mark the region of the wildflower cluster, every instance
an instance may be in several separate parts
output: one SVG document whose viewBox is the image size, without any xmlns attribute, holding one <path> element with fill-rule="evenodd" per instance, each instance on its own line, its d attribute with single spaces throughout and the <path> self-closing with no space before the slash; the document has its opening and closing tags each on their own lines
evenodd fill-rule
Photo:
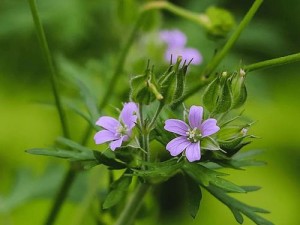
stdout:
<svg viewBox="0 0 300 225">
<path fill-rule="evenodd" d="M 58 139 L 58 143 L 67 147 L 67 149 L 30 149 L 29 153 L 67 158 L 75 162 L 85 169 L 101 164 L 112 170 L 124 170 L 123 175 L 113 182 L 107 196 L 102 205 L 104 209 L 112 208 L 121 202 L 127 191 L 134 177 L 138 177 L 142 190 L 146 190 L 149 186 L 164 182 L 179 173 L 183 174 L 188 180 L 188 192 L 193 191 L 192 195 L 198 200 L 190 199 L 192 206 L 190 213 L 195 218 L 199 207 L 201 192 L 201 188 L 206 189 L 225 204 L 234 212 L 234 216 L 238 215 L 238 222 L 241 222 L 241 212 L 254 221 L 260 220 L 269 225 L 268 221 L 257 215 L 257 209 L 229 197 L 227 192 L 246 193 L 248 189 L 221 178 L 222 174 L 214 169 L 220 167 L 240 169 L 246 166 L 263 164 L 261 162 L 244 160 L 249 154 L 244 157 L 240 150 L 250 143 L 249 139 L 255 137 L 247 133 L 252 123 L 243 121 L 241 115 L 235 115 L 234 111 L 243 106 L 247 97 L 245 82 L 245 73 L 243 69 L 232 72 L 221 72 L 207 85 L 201 99 L 194 105 L 187 109 L 184 104 L 174 107 L 173 103 L 180 101 L 185 92 L 185 79 L 190 64 L 183 62 L 180 55 L 173 65 L 172 61 L 165 72 L 155 72 L 153 68 L 148 65 L 143 74 L 132 77 L 131 81 L 130 101 L 123 104 L 118 119 L 108 116 L 101 116 L 96 121 L 96 127 L 101 129 L 94 134 L 94 143 L 103 147 L 109 142 L 108 150 L 104 151 L 92 150 L 68 139 L 62 138 Z M 161 143 L 160 154 L 154 154 L 152 144 L 155 140 Z"/>
<path fill-rule="evenodd" d="M 201 190 L 205 189 L 230 209 L 238 223 L 243 223 L 243 215 L 247 217 L 259 225 L 272 225 L 272 223 L 257 214 L 268 212 L 260 208 L 249 206 L 232 197 L 227 193 L 246 193 L 258 189 L 252 186 L 240 186 L 221 177 L 225 174 L 218 171 L 219 168 L 231 168 L 239 170 L 247 166 L 263 165 L 263 162 L 247 159 L 258 153 L 255 151 L 241 152 L 244 146 L 248 145 L 255 136 L 248 134 L 252 122 L 243 117 L 242 109 L 247 99 L 247 91 L 245 83 L 246 71 L 243 67 L 233 71 L 216 71 L 218 65 L 237 38 L 248 20 L 243 20 L 241 25 L 222 50 L 216 54 L 192 85 L 187 88 L 186 79 L 190 71 L 189 66 L 202 64 L 203 58 L 201 54 L 197 49 L 187 47 L 187 37 L 179 30 L 163 30 L 159 32 L 159 42 L 165 44 L 164 60 L 170 63 L 165 70 L 157 69 L 150 65 L 150 60 L 144 72 L 130 77 L 128 92 L 128 98 L 120 111 L 118 118 L 104 115 L 103 109 L 109 101 L 110 94 L 114 89 L 116 81 L 123 70 L 123 65 L 130 46 L 142 20 L 137 23 L 126 45 L 114 74 L 102 101 L 98 104 L 93 98 L 89 88 L 76 76 L 68 77 L 78 88 L 87 111 L 83 111 L 71 104 L 67 106 L 87 121 L 90 126 L 82 142 L 78 143 L 70 139 L 68 135 L 63 138 L 58 138 L 54 147 L 29 149 L 28 153 L 69 159 L 73 163 L 69 174 L 71 178 L 77 171 L 91 168 L 98 165 L 102 165 L 108 168 L 110 172 L 108 176 L 110 187 L 103 192 L 106 196 L 102 203 L 102 207 L 111 219 L 107 224 L 111 224 L 111 221 L 120 210 L 108 210 L 115 207 L 122 207 L 126 204 L 124 212 L 117 218 L 116 225 L 132 224 L 141 206 L 143 198 L 151 186 L 158 185 L 179 174 L 185 177 L 190 215 L 195 218 L 199 208 L 202 194 Z M 152 1 L 143 8 L 141 18 L 146 15 L 147 10 L 162 8 L 178 14 L 183 15 L 204 27 L 208 34 L 216 38 L 224 38 L 234 25 L 234 21 L 230 13 L 222 9 L 211 7 L 203 14 L 190 14 L 166 1 Z M 201 96 L 197 95 L 187 108 L 185 99 L 196 92 L 202 88 Z M 89 135 L 93 132 L 94 138 L 93 148 L 87 146 Z M 55 95 L 63 122 L 63 108 L 56 92 Z M 135 192 L 131 200 L 126 203 L 126 194 L 134 188 Z M 255 4 L 248 16 L 252 16 L 260 3 Z M 112 171 L 122 171 L 116 179 Z M 55 207 L 50 216 L 57 214 Z M 96 221 L 102 224 L 106 224 L 102 221 Z"/>
</svg>

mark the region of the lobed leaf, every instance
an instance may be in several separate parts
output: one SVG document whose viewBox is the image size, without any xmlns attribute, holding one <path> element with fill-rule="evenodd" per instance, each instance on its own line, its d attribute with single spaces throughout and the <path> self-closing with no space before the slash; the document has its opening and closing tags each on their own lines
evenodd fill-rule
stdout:
<svg viewBox="0 0 300 225">
<path fill-rule="evenodd" d="M 111 189 L 104 201 L 103 206 L 102 204 L 103 209 L 107 209 L 112 207 L 119 203 L 125 196 L 127 194 L 128 188 L 130 185 L 132 181 L 132 177 L 130 176 L 128 176 L 128 171 L 126 171 L 120 178 L 111 184 Z"/>
<path fill-rule="evenodd" d="M 273 223 L 269 221 L 258 215 L 256 214 L 259 213 L 268 213 L 268 211 L 263 209 L 247 205 L 247 204 L 241 202 L 234 198 L 230 196 L 223 190 L 222 189 L 212 185 L 208 186 L 203 187 L 206 189 L 215 197 L 229 208 L 233 214 L 237 222 L 241 224 L 243 223 L 243 218 L 241 214 L 245 215 L 255 223 L 258 225 L 274 225 Z"/>
<path fill-rule="evenodd" d="M 220 188 L 225 191 L 227 191 L 239 193 L 245 193 L 245 190 L 239 186 L 238 186 L 231 182 L 221 178 L 218 176 L 224 176 L 225 174 L 209 169 L 199 164 L 191 163 L 185 163 L 183 167 L 183 170 L 193 179 L 200 185 L 205 186 L 214 185 Z"/>
<path fill-rule="evenodd" d="M 188 202 L 188 207 L 190 215 L 194 218 L 195 218 L 198 212 L 200 205 L 200 204 L 202 197 L 202 193 L 200 188 L 197 182 L 196 182 L 188 176 L 185 177 L 186 181 L 186 183 Z"/>
</svg>

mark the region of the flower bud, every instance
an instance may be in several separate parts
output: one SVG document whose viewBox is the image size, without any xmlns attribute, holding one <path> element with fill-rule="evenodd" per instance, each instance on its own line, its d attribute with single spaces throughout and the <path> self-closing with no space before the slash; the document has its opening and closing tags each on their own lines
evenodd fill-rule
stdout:
<svg viewBox="0 0 300 225">
<path fill-rule="evenodd" d="M 167 71 L 163 74 L 163 78 L 159 79 L 159 83 L 162 95 L 165 96 L 163 100 L 165 104 L 169 104 L 173 102 L 182 96 L 184 90 L 185 76 L 187 69 L 188 65 L 184 64 L 181 68 L 180 65 L 182 60 L 182 56 L 178 56 L 175 64 L 170 66 Z"/>
<path fill-rule="evenodd" d="M 238 151 L 244 146 L 250 143 L 251 142 L 243 142 L 244 139 L 248 137 L 253 137 L 248 135 L 247 134 L 249 125 L 244 125 L 246 126 L 228 126 L 223 128 L 218 132 L 217 139 L 221 149 L 223 149 L 228 155 L 232 155 L 236 153 Z"/>
<path fill-rule="evenodd" d="M 203 23 L 206 28 L 209 35 L 216 38 L 222 38 L 226 36 L 231 30 L 235 25 L 235 21 L 231 13 L 227 10 L 215 7 L 209 7 L 206 11 L 204 15 L 201 16 L 202 20 Z"/>
<path fill-rule="evenodd" d="M 241 70 L 237 73 L 235 73 L 232 75 L 231 82 L 231 90 L 233 98 L 232 107 L 233 109 L 241 107 L 245 102 L 247 98 L 247 90 L 245 84 L 245 76 L 246 74 L 244 70 L 243 69 L 239 69 Z"/>
<path fill-rule="evenodd" d="M 148 68 L 147 68 L 144 74 L 133 77 L 130 82 L 131 86 L 131 92 L 130 97 L 134 102 L 147 105 L 154 101 L 156 99 L 161 100 L 164 98 L 163 97 L 159 90 L 159 86 L 158 86 L 154 76 L 153 71 Z"/>
<path fill-rule="evenodd" d="M 203 98 L 203 103 L 206 108 L 212 113 L 217 114 L 227 112 L 231 107 L 232 101 L 232 97 L 229 77 L 227 72 L 223 72 L 223 73 L 213 80 L 208 86 L 204 93 Z"/>
</svg>

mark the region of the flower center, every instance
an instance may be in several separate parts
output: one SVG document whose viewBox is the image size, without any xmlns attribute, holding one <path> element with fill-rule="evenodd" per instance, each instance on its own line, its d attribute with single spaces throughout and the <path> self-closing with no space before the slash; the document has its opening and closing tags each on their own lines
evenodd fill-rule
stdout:
<svg viewBox="0 0 300 225">
<path fill-rule="evenodd" d="M 195 127 L 194 129 L 190 129 L 185 133 L 189 136 L 187 138 L 189 141 L 194 143 L 200 141 L 200 140 L 202 136 L 201 131 Z"/>
<path fill-rule="evenodd" d="M 117 134 L 121 135 L 122 136 L 127 134 L 128 132 L 128 127 L 125 125 L 122 125 L 118 126 L 116 130 Z"/>
</svg>

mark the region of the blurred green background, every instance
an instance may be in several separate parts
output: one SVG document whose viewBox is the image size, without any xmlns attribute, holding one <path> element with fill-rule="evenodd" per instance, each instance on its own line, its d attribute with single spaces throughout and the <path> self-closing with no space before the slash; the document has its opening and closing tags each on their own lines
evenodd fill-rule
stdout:
<svg viewBox="0 0 300 225">
<path fill-rule="evenodd" d="M 1 121 L 0 132 L 0 224 L 7 225 L 30 224 L 42 224 L 51 205 L 54 194 L 69 164 L 61 160 L 29 155 L 23 151 L 29 148 L 50 146 L 61 132 L 52 97 L 48 71 L 41 54 L 27 1 L 13 0 L 0 0 L 0 114 Z M 270 210 L 271 214 L 264 215 L 276 224 L 293 225 L 299 224 L 300 150 L 299 116 L 300 110 L 300 90 L 299 63 L 251 73 L 247 78 L 249 96 L 244 115 L 257 121 L 250 132 L 260 137 L 247 149 L 263 149 L 264 153 L 259 158 L 267 162 L 268 166 L 257 168 L 249 168 L 245 171 L 225 171 L 232 174 L 229 179 L 241 185 L 257 185 L 263 187 L 260 191 L 238 196 L 244 202 Z M 136 11 L 139 5 L 148 1 L 120 0 L 107 1 L 101 0 L 82 1 L 78 0 L 39 0 L 38 5 L 51 51 L 55 59 L 59 74 L 70 73 L 83 77 L 90 86 L 96 98 L 100 98 L 113 71 L 120 49 L 127 37 L 137 16 Z M 232 70 L 239 66 L 285 55 L 300 52 L 300 15 L 300 4 L 298 0 L 265 1 L 252 22 L 243 33 L 233 49 L 220 66 L 221 70 Z M 212 56 L 215 49 L 223 45 L 225 40 L 210 40 L 202 28 L 186 20 L 165 12 L 155 12 L 151 16 L 137 38 L 126 62 L 124 75 L 119 80 L 116 92 L 105 112 L 114 112 L 113 107 L 120 106 L 120 101 L 126 101 L 128 97 L 128 75 L 142 73 L 148 58 L 158 67 L 167 65 L 162 61 L 163 53 L 157 40 L 157 32 L 162 29 L 181 29 L 188 37 L 188 46 L 196 48 L 202 53 L 205 62 L 200 66 L 191 68 L 191 76 L 196 75 Z M 195 220 L 190 218 L 183 202 L 181 177 L 172 179 L 154 191 L 156 199 L 149 199 L 152 206 L 151 215 L 142 220 L 140 224 L 203 224 L 208 225 L 237 224 L 229 210 L 206 192 L 204 193 L 199 213 Z M 100 208 L 97 196 L 101 199 L 105 193 L 98 193 L 95 187 L 107 185 L 106 170 L 102 167 L 98 167 L 80 174 L 60 214 L 56 224 L 97 224 Z M 253 1 L 192 0 L 182 1 L 178 0 L 172 2 L 195 12 L 203 12 L 209 6 L 214 5 L 227 8 L 239 22 Z M 68 111 L 69 122 L 72 137 L 77 141 L 80 137 L 86 125 L 77 115 Z M 70 99 L 75 98 L 79 94 L 62 78 L 63 93 Z M 187 104 L 197 104 L 201 96 L 197 94 Z M 245 219 L 245 225 L 253 224 L 250 220 Z M 98 148 L 91 142 L 92 148 Z"/>
</svg>

